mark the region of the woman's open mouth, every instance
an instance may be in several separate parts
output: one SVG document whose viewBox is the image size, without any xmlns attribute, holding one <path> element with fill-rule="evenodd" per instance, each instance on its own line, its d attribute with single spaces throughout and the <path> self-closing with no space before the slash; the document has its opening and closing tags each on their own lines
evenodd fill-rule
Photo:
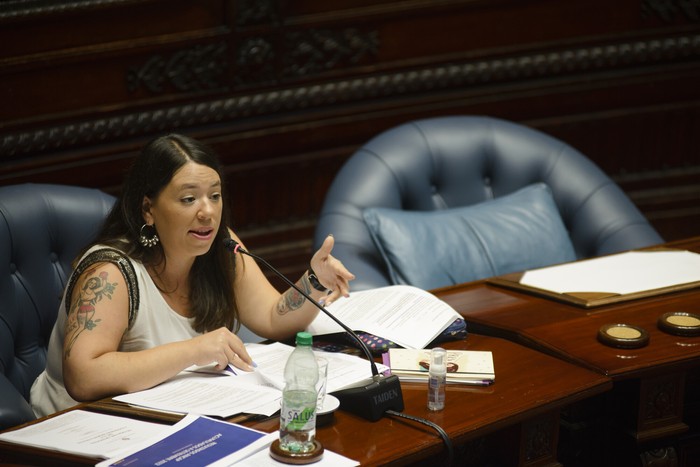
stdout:
<svg viewBox="0 0 700 467">
<path fill-rule="evenodd" d="M 204 228 L 202 229 L 190 230 L 189 232 L 195 237 L 202 240 L 206 240 L 210 239 L 213 235 L 214 231 L 214 229 L 210 228 Z"/>
</svg>

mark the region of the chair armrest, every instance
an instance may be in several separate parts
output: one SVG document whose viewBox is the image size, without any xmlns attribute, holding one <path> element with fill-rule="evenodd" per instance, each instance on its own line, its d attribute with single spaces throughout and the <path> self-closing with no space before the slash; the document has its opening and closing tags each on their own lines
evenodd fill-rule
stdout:
<svg viewBox="0 0 700 467">
<path fill-rule="evenodd" d="M 36 418 L 30 405 L 18 391 L 12 383 L 2 374 L 0 374 L 0 431 L 35 419 Z"/>
</svg>

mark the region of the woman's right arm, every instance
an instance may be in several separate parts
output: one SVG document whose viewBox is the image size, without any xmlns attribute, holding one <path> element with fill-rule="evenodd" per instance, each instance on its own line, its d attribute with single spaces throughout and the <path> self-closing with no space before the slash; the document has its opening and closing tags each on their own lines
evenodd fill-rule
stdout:
<svg viewBox="0 0 700 467">
<path fill-rule="evenodd" d="M 76 283 L 69 301 L 63 353 L 63 372 L 66 389 L 76 401 L 90 401 L 117 394 L 134 392 L 152 387 L 170 378 L 191 365 L 205 365 L 216 361 L 221 369 L 231 361 L 242 367 L 248 366 L 238 355 L 250 360 L 240 339 L 227 329 L 221 328 L 192 339 L 165 344 L 146 350 L 131 352 L 118 352 L 121 340 L 128 327 L 128 295 L 125 280 L 117 266 L 111 263 L 98 263 L 81 274 Z"/>
</svg>

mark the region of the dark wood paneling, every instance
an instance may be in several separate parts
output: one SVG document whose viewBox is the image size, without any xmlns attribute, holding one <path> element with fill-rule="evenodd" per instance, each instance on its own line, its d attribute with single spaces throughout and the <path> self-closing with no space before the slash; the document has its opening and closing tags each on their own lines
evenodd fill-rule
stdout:
<svg viewBox="0 0 700 467">
<path fill-rule="evenodd" d="M 117 194 L 122 174 L 141 144 L 156 135 L 173 130 L 204 139 L 221 152 L 231 190 L 230 204 L 237 229 L 249 245 L 293 276 L 303 271 L 311 251 L 311 237 L 322 199 L 337 170 L 359 145 L 383 130 L 413 119 L 452 114 L 490 115 L 521 122 L 561 138 L 588 155 L 617 180 L 668 241 L 700 233 L 700 153 L 697 142 L 700 123 L 700 4 L 675 0 L 573 0 L 565 2 L 550 0 L 341 0 L 335 1 L 211 0 L 192 2 L 177 0 L 88 0 L 57 3 L 28 0 L 0 2 L 0 180 L 4 184 L 38 181 L 94 186 Z"/>
</svg>

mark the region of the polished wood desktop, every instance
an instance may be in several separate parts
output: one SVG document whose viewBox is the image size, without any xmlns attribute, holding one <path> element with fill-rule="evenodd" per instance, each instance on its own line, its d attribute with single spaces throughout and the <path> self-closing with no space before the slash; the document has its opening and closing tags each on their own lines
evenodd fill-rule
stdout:
<svg viewBox="0 0 700 467">
<path fill-rule="evenodd" d="M 493 351 L 497 382 L 489 386 L 448 385 L 445 410 L 431 413 L 427 409 L 427 388 L 425 384 L 401 383 L 406 414 L 427 419 L 442 427 L 455 445 L 456 465 L 560 465 L 557 456 L 560 411 L 575 403 L 604 393 L 612 387 L 612 381 L 606 376 L 504 339 L 472 334 L 463 340 L 444 344 L 448 348 Z M 388 415 L 376 422 L 370 422 L 338 409 L 331 424 L 318 428 L 317 437 L 326 448 L 358 461 L 363 465 L 407 465 L 411 464 L 438 465 L 446 457 L 446 448 L 441 438 L 432 428 L 416 422 Z M 96 460 L 0 443 L 0 461 L 17 465 L 93 465 Z M 278 417 L 241 423 L 268 432 L 278 430 Z M 87 409 L 100 410 L 105 404 L 86 404 Z"/>
<path fill-rule="evenodd" d="M 484 281 L 439 290 L 435 293 L 461 313 L 474 331 L 506 338 L 608 376 L 614 381 L 614 388 L 596 409 L 605 412 L 602 429 L 606 429 L 608 446 L 621 456 L 610 465 L 634 465 L 641 457 L 643 465 L 696 465 L 700 456 L 700 431 L 698 403 L 700 392 L 700 337 L 681 337 L 664 332 L 657 327 L 658 318 L 665 313 L 682 311 L 700 313 L 700 288 L 670 293 L 591 308 L 585 308 L 507 288 Z M 607 346 L 597 340 L 598 331 L 604 325 L 618 323 L 639 326 L 648 332 L 650 343 L 639 349 L 623 349 Z M 669 243 L 668 247 L 700 252 L 700 236 L 687 240 Z"/>
</svg>

